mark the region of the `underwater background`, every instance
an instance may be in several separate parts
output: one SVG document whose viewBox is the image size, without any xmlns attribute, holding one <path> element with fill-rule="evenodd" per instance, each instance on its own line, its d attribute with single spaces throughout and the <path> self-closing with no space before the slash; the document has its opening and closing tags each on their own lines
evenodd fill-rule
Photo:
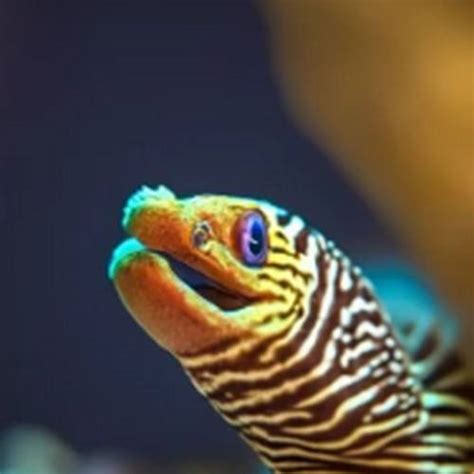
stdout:
<svg viewBox="0 0 474 474">
<path fill-rule="evenodd" d="M 0 392 L 0 466 L 25 465 L 29 472 L 46 473 L 245 473 L 259 470 L 254 456 L 193 388 L 172 357 L 157 347 L 127 315 L 105 273 L 112 248 L 122 239 L 121 210 L 128 196 L 140 186 L 165 184 L 180 195 L 210 192 L 265 198 L 298 213 L 340 246 L 357 263 L 377 257 L 407 259 L 399 243 L 339 170 L 322 143 L 318 149 L 296 126 L 283 101 L 272 66 L 266 25 L 256 3 L 248 0 L 221 2 L 202 1 L 110 2 L 4 2 L 1 7 L 3 47 L 0 56 L 0 110 L 2 137 L 0 144 L 0 215 L 3 247 L 2 301 L 0 337 L 2 382 Z"/>
</svg>

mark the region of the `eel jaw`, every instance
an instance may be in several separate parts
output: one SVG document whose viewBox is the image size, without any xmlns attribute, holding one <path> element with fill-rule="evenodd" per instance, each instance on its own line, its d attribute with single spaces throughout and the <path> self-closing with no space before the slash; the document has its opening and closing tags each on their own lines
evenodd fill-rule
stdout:
<svg viewBox="0 0 474 474">
<path fill-rule="evenodd" d="M 109 276 L 113 281 L 123 303 L 135 319 L 150 336 L 164 348 L 177 356 L 191 355 L 226 340 L 241 336 L 248 331 L 232 319 L 233 309 L 241 309 L 242 305 L 251 306 L 251 302 L 231 292 L 212 285 L 201 286 L 195 289 L 182 280 L 172 268 L 168 260 L 162 255 L 149 250 L 135 239 L 127 239 L 115 249 L 109 269 Z"/>
</svg>

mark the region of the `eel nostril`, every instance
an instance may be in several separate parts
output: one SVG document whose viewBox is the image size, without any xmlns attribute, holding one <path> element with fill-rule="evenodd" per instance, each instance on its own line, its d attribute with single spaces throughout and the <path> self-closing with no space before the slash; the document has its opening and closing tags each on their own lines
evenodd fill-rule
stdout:
<svg viewBox="0 0 474 474">
<path fill-rule="evenodd" d="M 205 221 L 200 221 L 195 227 L 193 231 L 192 240 L 194 246 L 198 248 L 202 247 L 209 240 L 211 231 L 209 224 Z"/>
</svg>

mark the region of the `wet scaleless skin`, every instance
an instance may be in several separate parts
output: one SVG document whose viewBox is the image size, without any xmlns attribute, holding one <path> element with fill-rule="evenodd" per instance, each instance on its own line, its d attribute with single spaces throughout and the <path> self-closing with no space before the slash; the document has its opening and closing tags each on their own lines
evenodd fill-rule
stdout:
<svg viewBox="0 0 474 474">
<path fill-rule="evenodd" d="M 465 369 L 443 333 L 432 328 L 420 336 L 415 327 L 398 328 L 382 308 L 369 282 L 336 247 L 298 217 L 263 201 L 207 194 L 180 200 L 163 185 L 155 190 L 144 187 L 127 202 L 123 223 L 131 237 L 115 250 L 109 273 L 125 306 L 149 335 L 177 358 L 194 384 L 228 423 L 234 426 L 274 473 L 466 473 L 474 469 L 474 392 Z M 203 275 L 201 284 L 190 285 L 172 269 L 176 259 Z"/>
</svg>

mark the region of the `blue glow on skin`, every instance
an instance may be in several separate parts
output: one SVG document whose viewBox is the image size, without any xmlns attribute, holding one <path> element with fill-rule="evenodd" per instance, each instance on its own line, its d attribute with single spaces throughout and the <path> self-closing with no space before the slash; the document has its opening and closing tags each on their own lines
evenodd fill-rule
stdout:
<svg viewBox="0 0 474 474">
<path fill-rule="evenodd" d="M 113 280 L 117 268 L 117 264 L 124 258 L 129 255 L 142 251 L 146 249 L 139 241 L 133 238 L 131 238 L 126 240 L 116 247 L 113 253 L 110 263 L 108 267 L 108 275 L 109 279 Z"/>
</svg>

